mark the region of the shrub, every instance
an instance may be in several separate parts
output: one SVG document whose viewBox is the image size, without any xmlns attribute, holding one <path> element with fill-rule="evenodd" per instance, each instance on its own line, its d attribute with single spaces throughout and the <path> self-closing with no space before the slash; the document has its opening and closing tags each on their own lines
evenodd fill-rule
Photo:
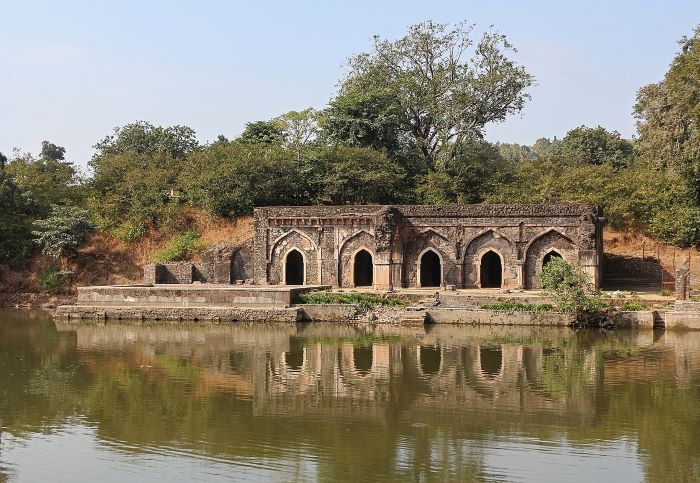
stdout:
<svg viewBox="0 0 700 483">
<path fill-rule="evenodd" d="M 503 311 L 511 313 L 516 312 L 545 312 L 554 310 L 554 306 L 550 304 L 523 303 L 515 302 L 495 302 L 481 305 L 482 309 L 499 311 Z"/>
<path fill-rule="evenodd" d="M 88 212 L 84 209 L 72 206 L 51 205 L 51 214 L 48 218 L 34 222 L 36 230 L 31 233 L 36 237 L 35 242 L 42 246 L 42 252 L 55 260 L 76 249 L 95 228 L 89 219 Z"/>
<path fill-rule="evenodd" d="M 620 311 L 645 311 L 649 310 L 649 307 L 642 303 L 638 301 L 631 301 L 626 303 L 619 308 Z"/>
<path fill-rule="evenodd" d="M 174 236 L 163 249 L 159 250 L 155 255 L 153 259 L 157 262 L 166 262 L 186 260 L 196 253 L 200 252 L 206 248 L 205 244 L 200 239 L 200 234 L 194 230 L 188 230 Z"/>
<path fill-rule="evenodd" d="M 558 310 L 571 313 L 581 311 L 590 311 L 600 309 L 602 305 L 599 293 L 595 290 L 591 278 L 578 263 L 571 263 L 564 260 L 555 258 L 544 266 L 541 274 L 542 286 L 547 296 L 553 299 Z"/>
<path fill-rule="evenodd" d="M 55 267 L 51 266 L 38 273 L 39 287 L 42 292 L 53 293 L 57 293 L 61 292 L 65 284 L 65 279 L 61 272 Z"/>
<path fill-rule="evenodd" d="M 299 294 L 298 299 L 300 303 L 325 305 L 330 304 L 353 304 L 357 305 L 358 309 L 365 310 L 379 306 L 405 306 L 409 304 L 403 299 L 392 297 L 385 297 L 377 295 L 354 293 L 333 293 L 316 291 L 318 292 L 306 292 Z"/>
<path fill-rule="evenodd" d="M 146 226 L 142 223 L 136 223 L 131 221 L 127 221 L 110 230 L 110 234 L 115 237 L 126 243 L 134 242 L 142 237 L 146 231 Z"/>
</svg>

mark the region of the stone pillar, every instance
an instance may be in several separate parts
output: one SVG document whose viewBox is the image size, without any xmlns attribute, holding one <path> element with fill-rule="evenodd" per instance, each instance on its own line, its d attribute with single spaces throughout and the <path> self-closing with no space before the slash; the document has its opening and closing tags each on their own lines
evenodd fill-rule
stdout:
<svg viewBox="0 0 700 483">
<path fill-rule="evenodd" d="M 675 291 L 677 300 L 688 300 L 690 293 L 690 270 L 689 263 L 685 262 L 676 270 L 675 279 Z"/>
<path fill-rule="evenodd" d="M 378 290 L 393 290 L 392 269 L 391 261 L 388 258 L 388 254 L 383 254 L 377 253 L 374 265 L 374 288 Z"/>
<path fill-rule="evenodd" d="M 517 280 L 517 289 L 521 290 L 525 288 L 525 260 L 516 260 Z"/>
<path fill-rule="evenodd" d="M 579 250 L 579 262 L 585 272 L 590 276 L 594 283 L 595 289 L 599 288 L 600 282 L 600 278 L 598 258 L 598 254 L 597 250 Z"/>
</svg>

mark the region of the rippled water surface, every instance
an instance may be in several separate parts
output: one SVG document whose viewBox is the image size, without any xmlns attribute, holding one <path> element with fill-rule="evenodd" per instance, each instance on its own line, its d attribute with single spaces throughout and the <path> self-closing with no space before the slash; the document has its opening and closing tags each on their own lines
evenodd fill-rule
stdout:
<svg viewBox="0 0 700 483">
<path fill-rule="evenodd" d="M 700 333 L 651 332 L 576 332 L 568 329 L 437 327 L 402 328 L 312 324 L 147 326 L 120 324 L 75 326 L 53 322 L 45 313 L 0 312 L 0 480 L 45 481 L 427 481 L 700 481 Z"/>
</svg>

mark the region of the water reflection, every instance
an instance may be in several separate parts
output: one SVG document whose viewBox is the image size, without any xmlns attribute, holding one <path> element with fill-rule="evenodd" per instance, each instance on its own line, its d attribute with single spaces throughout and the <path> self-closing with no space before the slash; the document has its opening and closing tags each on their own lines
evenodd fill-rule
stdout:
<svg viewBox="0 0 700 483">
<path fill-rule="evenodd" d="M 67 456 L 46 448 L 71 446 L 81 473 L 78 479 L 133 479 L 135 470 L 151 477 L 213 479 L 238 475 L 240 479 L 318 480 L 427 480 L 512 479 L 549 480 L 635 479 L 690 480 L 700 478 L 700 334 L 664 332 L 576 332 L 564 329 L 435 327 L 431 328 L 361 327 L 347 325 L 243 324 L 217 326 L 55 325 L 42 314 L 0 313 L 0 475 L 39 479 L 66 470 Z M 201 460 L 213 461 L 203 472 Z"/>
</svg>

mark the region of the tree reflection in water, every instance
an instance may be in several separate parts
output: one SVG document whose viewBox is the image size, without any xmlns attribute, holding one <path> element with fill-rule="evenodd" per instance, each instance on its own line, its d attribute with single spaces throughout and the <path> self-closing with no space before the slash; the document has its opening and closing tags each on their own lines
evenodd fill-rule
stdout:
<svg viewBox="0 0 700 483">
<path fill-rule="evenodd" d="M 56 327 L 45 315 L 26 312 L 0 313 L 0 475 L 14 464 L 6 450 L 8 436 L 30 440 L 33 434 L 55 434 L 80 422 L 94 428 L 95 437 L 130 452 L 168 452 L 175 446 L 183 459 L 205 453 L 234 465 L 266 460 L 269 470 L 290 472 L 293 466 L 313 464 L 315 480 L 510 479 L 524 471 L 535 479 L 556 478 L 557 467 L 544 467 L 562 453 L 583 479 L 595 478 L 597 469 L 613 471 L 634 466 L 649 480 L 697 480 L 700 466 L 700 333 L 578 332 L 560 329 L 451 327 L 421 328 L 378 328 L 314 324 L 178 326 L 93 325 Z M 532 455 L 526 463 L 493 458 L 513 450 Z M 51 456 L 36 454 L 37 466 Z M 602 457 L 590 466 L 591 454 Z"/>
</svg>

